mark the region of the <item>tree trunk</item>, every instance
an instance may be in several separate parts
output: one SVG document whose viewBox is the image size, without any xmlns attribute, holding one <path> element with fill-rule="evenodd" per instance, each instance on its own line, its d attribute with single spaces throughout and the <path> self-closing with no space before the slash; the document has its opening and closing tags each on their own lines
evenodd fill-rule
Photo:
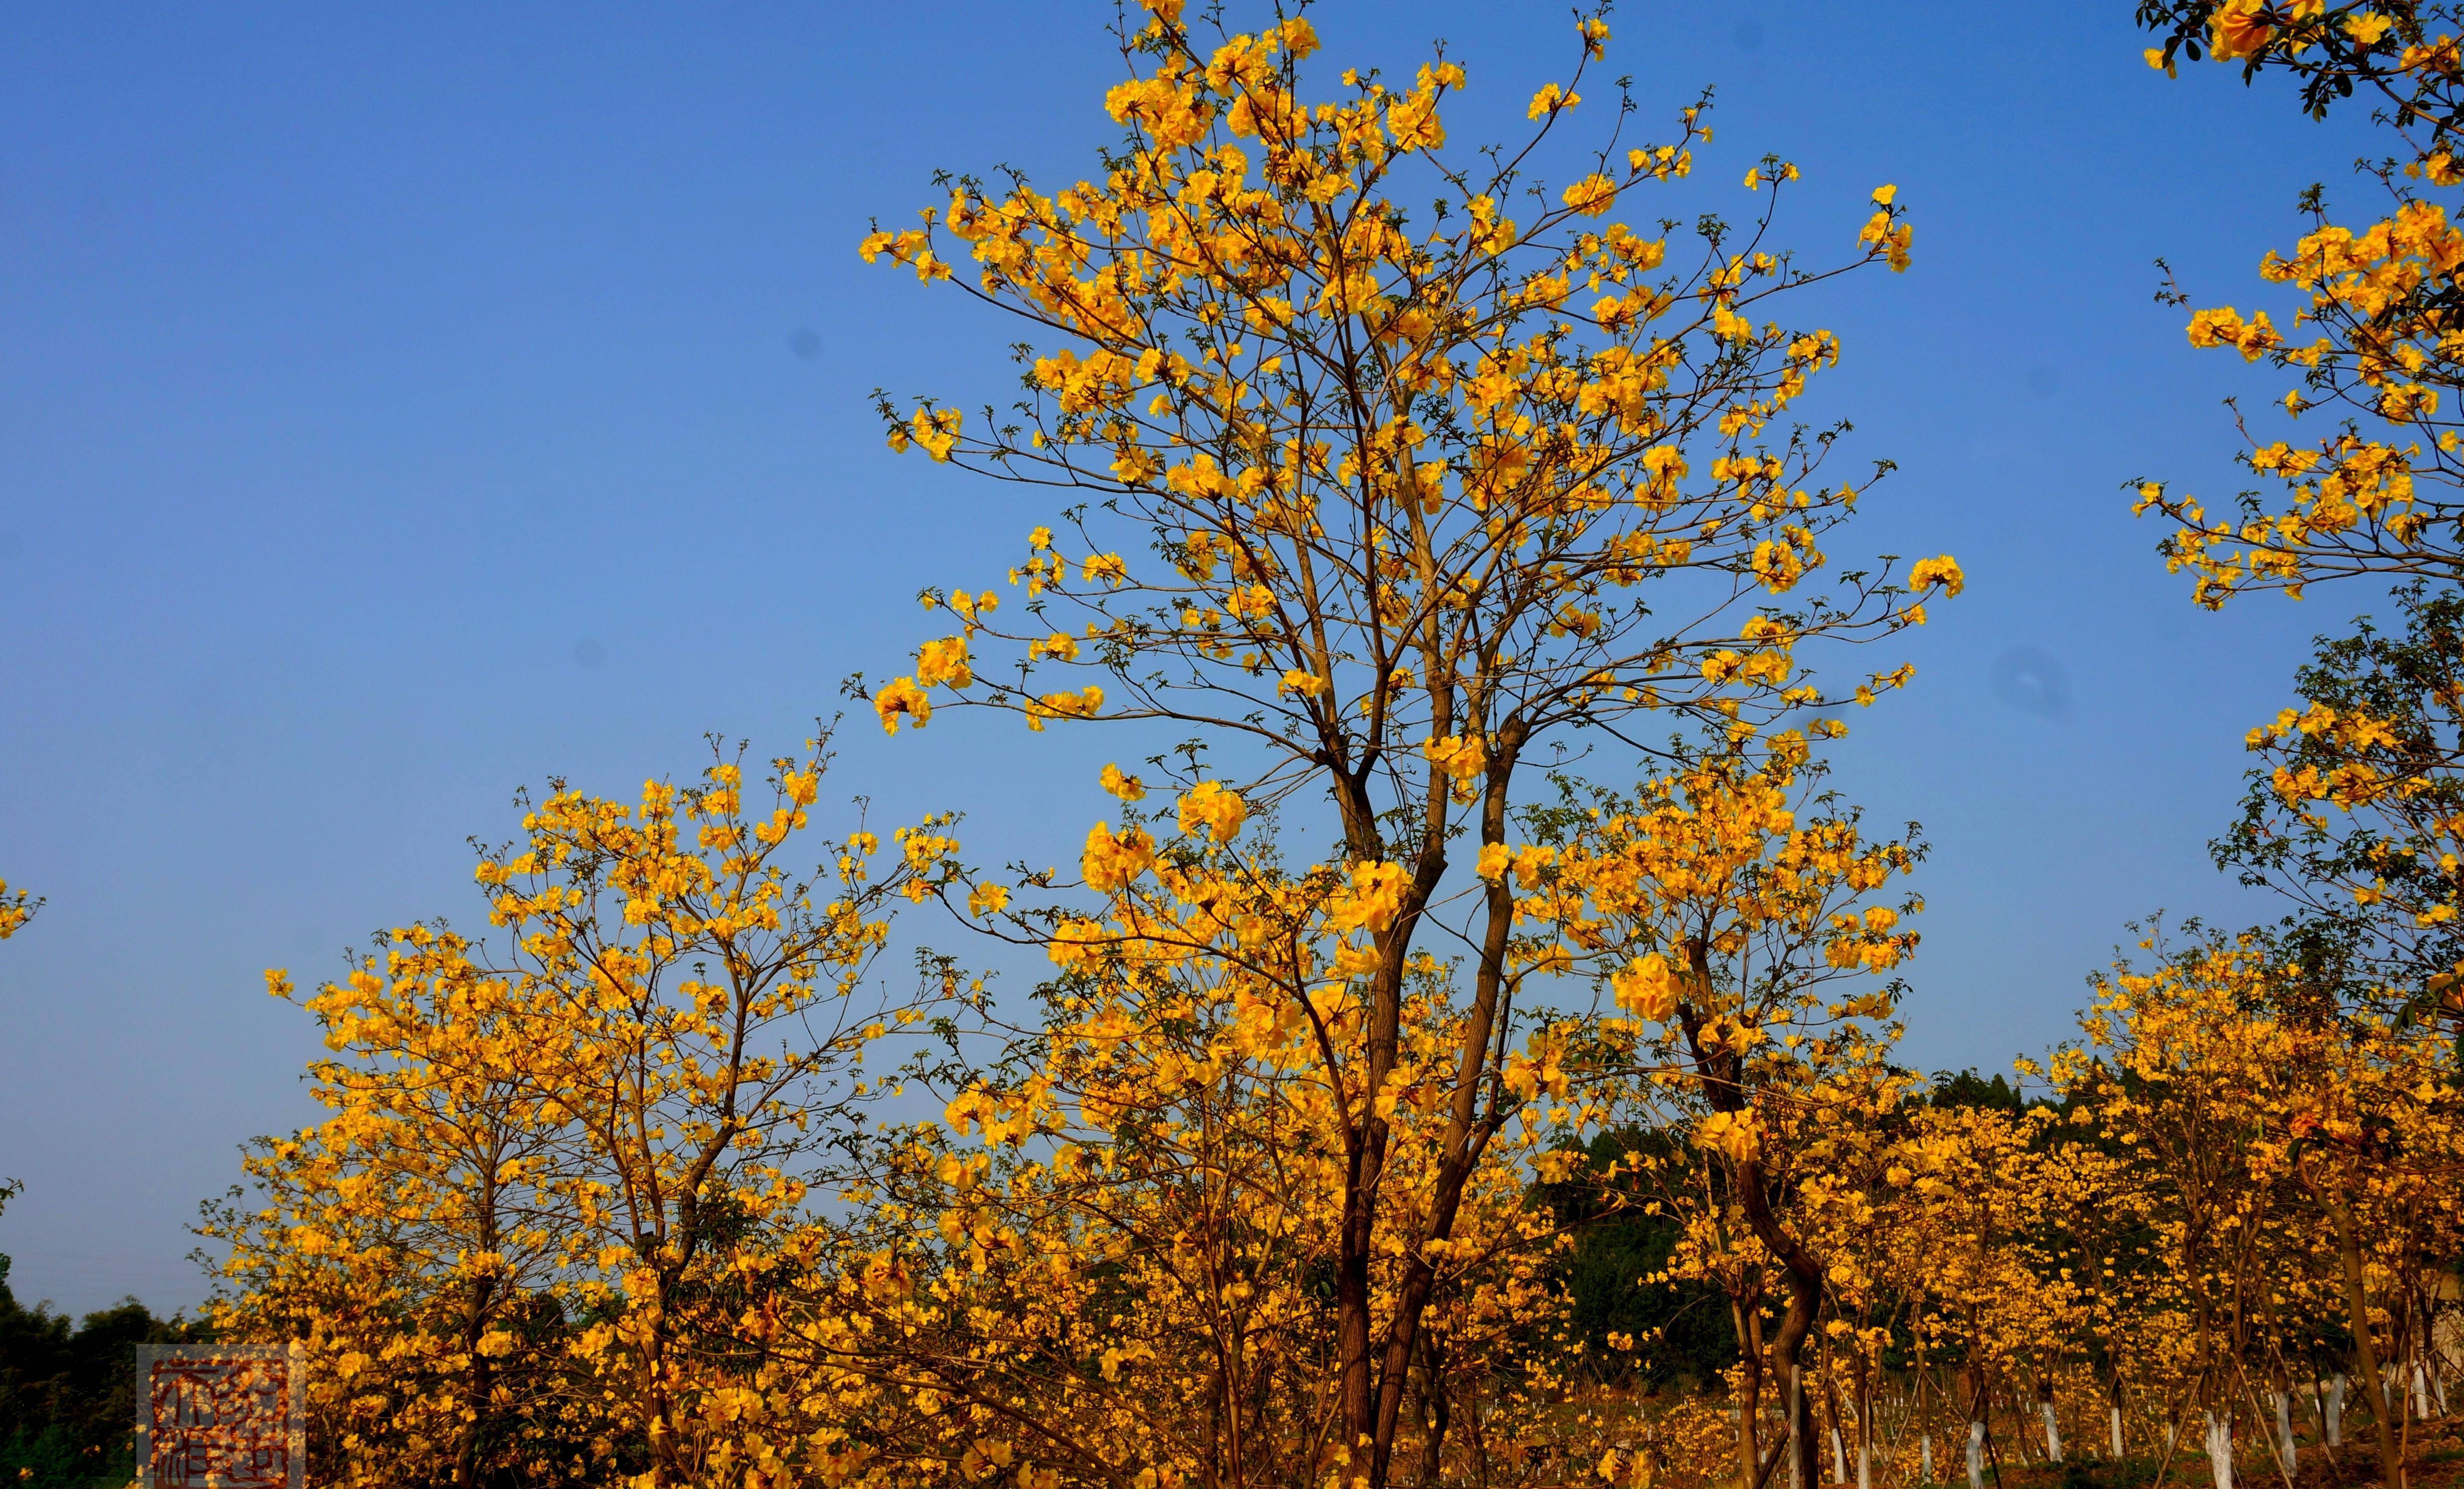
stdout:
<svg viewBox="0 0 2464 1489">
<path fill-rule="evenodd" d="M 1759 1152 L 1750 1152 L 1734 1163 L 1734 1191 L 1751 1230 L 1781 1265 L 1790 1292 L 1790 1305 L 1772 1344 L 1772 1353 L 1785 1377 L 1790 1414 L 1791 1483 L 1810 1489 L 1819 1470 L 1810 1419 L 1811 1403 L 1803 1387 L 1802 1347 L 1812 1329 L 1824 1287 L 1825 1272 L 1772 1212 Z M 1680 1020 L 1705 1096 L 1713 1109 L 1734 1116 L 1749 1111 L 1742 1082 L 1742 1059 L 1733 1053 L 1706 1048 L 1702 1038 L 1702 1010 L 1690 999 L 1679 1006 Z M 1697 937 L 1687 947 L 1688 974 L 1699 989 L 1710 988 L 1709 946 Z M 1748 1489 L 1759 1489 L 1759 1473 Z"/>
<path fill-rule="evenodd" d="M 2204 1412 L 2207 1454 L 2210 1461 L 2214 1489 L 2233 1489 L 2233 1469 L 2232 1452 L 2232 1413 L 2211 1410 Z"/>
<path fill-rule="evenodd" d="M 2385 1489 L 2404 1489 L 2401 1460 L 2393 1432 L 2381 1366 L 2369 1325 L 2364 1264 L 2356 1225 L 2349 1204 L 2339 1194 L 2331 1196 L 2325 1190 L 2314 1187 L 2314 1193 L 2332 1220 L 2338 1242 L 2348 1326 L 2354 1337 L 2357 1373 L 2372 1385 L 2374 1395 L 2372 1413 Z"/>
<path fill-rule="evenodd" d="M 2342 1421 L 2348 1378 L 2344 1372 L 2338 1371 L 2333 1374 L 2326 1397 L 2324 1434 L 2326 1443 L 2330 1449 L 2342 1447 Z"/>
<path fill-rule="evenodd" d="M 1758 1424 L 1763 1353 L 1759 1299 L 1748 1302 L 1730 1299 L 1740 1350 L 1740 1377 L 1737 1406 L 1738 1429 L 1736 1443 L 1740 1469 L 1738 1483 L 1746 1489 L 1760 1489 L 1769 1469 L 1760 1451 Z"/>
<path fill-rule="evenodd" d="M 1515 912 L 1511 887 L 1504 879 L 1486 887 L 1487 922 L 1474 975 L 1474 994 L 1456 1053 L 1455 1091 L 1421 1233 L 1408 1249 L 1404 1276 L 1381 1342 L 1373 1337 L 1368 1283 L 1380 1183 L 1390 1133 L 1373 1102 L 1397 1062 L 1404 970 L 1418 920 L 1447 867 L 1441 797 L 1433 803 L 1427 835 L 1412 860 L 1413 878 L 1394 925 L 1375 937 L 1381 957 L 1372 991 L 1365 1068 L 1361 1072 L 1364 1107 L 1347 1181 L 1347 1225 L 1342 1237 L 1344 1274 L 1338 1290 L 1345 1366 L 1343 1410 L 1353 1452 L 1368 1447 L 1367 1489 L 1386 1489 L 1393 1447 L 1419 1327 L 1437 1276 L 1419 1242 L 1450 1238 L 1465 1186 L 1504 1117 L 1494 1096 L 1485 1115 L 1479 1108 L 1496 1024 L 1507 1006 L 1507 957 Z M 1505 842 L 1508 786 L 1529 724 L 1516 712 L 1501 722 L 1492 742 L 1479 832 L 1483 843 Z M 1342 792 L 1347 837 L 1361 859 L 1384 856 L 1364 775 Z M 1372 1379 L 1371 1357 L 1383 1343 L 1378 1378 Z"/>
<path fill-rule="evenodd" d="M 1873 1398 L 1866 1369 L 1860 1366 L 1859 1377 L 1857 1432 L 1859 1442 L 1857 1483 L 1858 1489 L 1872 1489 L 1871 1466 L 1873 1443 Z"/>
<path fill-rule="evenodd" d="M 1791 1489 L 1815 1489 L 1814 1475 L 1808 1463 L 1815 1456 L 1810 1430 L 1810 1417 L 1803 1395 L 1801 1372 L 1792 1361 L 1787 1368 L 1789 1379 L 1788 1402 L 1789 1425 L 1785 1442 L 1788 1451 Z"/>
<path fill-rule="evenodd" d="M 1442 1478 L 1442 1450 L 1449 1424 L 1450 1404 L 1442 1372 L 1442 1356 L 1435 1334 L 1423 1334 L 1423 1361 L 1426 1399 L 1430 1417 L 1422 1453 L 1420 1482 L 1424 1489 L 1434 1489 Z"/>
</svg>

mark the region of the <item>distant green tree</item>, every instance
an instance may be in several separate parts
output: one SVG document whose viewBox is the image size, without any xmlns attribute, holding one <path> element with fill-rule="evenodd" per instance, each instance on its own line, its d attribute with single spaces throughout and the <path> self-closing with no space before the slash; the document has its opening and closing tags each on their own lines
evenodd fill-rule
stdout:
<svg viewBox="0 0 2464 1489">
<path fill-rule="evenodd" d="M 133 1298 L 75 1322 L 41 1303 L 30 1310 L 19 1303 L 9 1285 L 10 1259 L 0 1254 L 0 1481 L 15 1489 L 118 1489 L 133 1478 L 133 1362 L 137 1345 L 200 1341 L 206 1336 L 203 1327 L 178 1318 L 158 1319 Z M 21 1190 L 15 1183 L 0 1183 L 0 1206 Z"/>
<path fill-rule="evenodd" d="M 1998 1109 L 2014 1112 L 2021 1110 L 2028 1103 L 2000 1072 L 1986 1081 L 1973 1067 L 1965 1070 L 1936 1072 L 1928 1098 L 1930 1105 L 1940 1107 Z"/>
</svg>

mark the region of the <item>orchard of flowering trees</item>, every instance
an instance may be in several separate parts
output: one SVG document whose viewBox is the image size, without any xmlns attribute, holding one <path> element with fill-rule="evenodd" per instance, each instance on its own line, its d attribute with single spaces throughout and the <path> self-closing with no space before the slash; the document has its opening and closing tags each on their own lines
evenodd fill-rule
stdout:
<svg viewBox="0 0 2464 1489">
<path fill-rule="evenodd" d="M 1016 372 L 953 366 L 951 385 L 1009 403 L 880 402 L 890 446 L 1015 488 L 1016 564 L 925 592 L 913 657 L 858 689 L 866 729 L 1078 732 L 1103 765 L 1066 870 L 1004 869 L 970 856 L 952 818 L 876 825 L 824 805 L 827 734 L 765 767 L 733 751 L 623 800 L 553 785 L 476 867 L 484 928 L 407 920 L 338 982 L 269 981 L 322 1028 L 321 1126 L 260 1142 L 204 1232 L 230 1252 L 209 1319 L 222 1339 L 306 1342 L 319 1482 L 1102 1489 L 1617 1488 L 2196 1481 L 2413 1481 L 2438 1470 L 2464 1338 L 2464 10 L 2445 0 L 2144 0 L 2148 65 L 2194 80 L 2288 74 L 2304 106 L 2379 120 L 2378 205 L 2346 223 L 2319 207 L 2259 268 L 2268 309 L 2184 304 L 2189 339 L 2277 377 L 2240 426 L 2255 494 L 2221 500 L 2121 471 L 2197 605 L 2273 604 L 2263 590 L 2394 594 L 2384 621 L 2284 661 L 2287 707 L 2251 724 L 2247 801 L 2213 845 L 2221 865 L 2279 895 L 2280 918 L 2242 932 L 2152 924 L 2095 984 L 2071 1042 L 2006 1081 L 1925 1081 L 1896 1061 L 1925 843 L 1862 821 L 1823 752 L 1909 680 L 1902 632 L 1956 611 L 1959 564 L 1865 552 L 1855 520 L 1890 468 L 1791 407 L 1841 353 L 1807 306 L 1826 280 L 1906 269 L 1915 228 L 1888 184 L 1851 223 L 1789 221 L 1793 164 L 1746 163 L 1738 221 L 1664 222 L 1672 182 L 1715 165 L 1709 107 L 1624 97 L 1603 14 L 1565 25 L 1566 65 L 1501 149 L 1450 142 L 1445 112 L 1479 62 L 1436 52 L 1408 80 L 1341 71 L 1299 8 L 1145 0 L 1123 20 L 1116 143 L 1069 184 L 964 175 L 859 251 L 1015 332 Z M 1573 137 L 1583 169 L 1545 182 L 1530 163 Z M 0 937 L 38 903 L 0 884 Z"/>
</svg>

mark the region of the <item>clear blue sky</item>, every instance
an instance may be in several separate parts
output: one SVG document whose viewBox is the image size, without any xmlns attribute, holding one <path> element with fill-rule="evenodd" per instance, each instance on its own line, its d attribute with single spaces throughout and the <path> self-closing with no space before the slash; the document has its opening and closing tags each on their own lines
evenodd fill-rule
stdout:
<svg viewBox="0 0 2464 1489">
<path fill-rule="evenodd" d="M 507 835 L 513 788 L 558 773 L 611 792 L 696 765 L 705 730 L 792 749 L 850 669 L 891 670 L 926 627 L 916 588 L 997 575 L 1043 510 L 883 449 L 867 405 L 875 384 L 979 404 L 1011 386 L 1003 327 L 855 257 L 865 224 L 933 201 L 929 172 L 1018 164 L 1048 182 L 1089 170 L 1116 58 L 1103 4 L 935 5 L 55 7 L 15 11 L 0 59 L 0 873 L 53 902 L 0 955 L 0 1173 L 30 1185 L 0 1223 L 18 1295 L 82 1311 L 129 1293 L 166 1310 L 201 1297 L 184 1224 L 236 1174 L 240 1141 L 311 1117 L 297 1073 L 318 1044 L 303 1017 L 263 996 L 261 968 L 325 975 L 371 928 L 473 909 L 465 837 Z M 1894 181 L 1918 228 L 1910 273 L 1859 278 L 1832 304 L 1848 353 L 1815 411 L 1856 420 L 1853 455 L 1900 463 L 1862 520 L 1865 550 L 1960 556 L 1971 587 L 1909 646 L 1917 686 L 1856 721 L 1837 782 L 1884 821 L 1922 818 L 1936 846 L 1908 1053 L 1921 1065 L 1998 1064 L 2064 1036 L 2085 974 L 2144 911 L 2257 915 L 2204 858 L 2238 796 L 2242 732 L 2278 708 L 2306 636 L 2367 606 L 2358 590 L 2198 613 L 2118 487 L 2140 473 L 2235 491 L 2222 395 L 2281 389 L 2184 341 L 2180 314 L 2150 302 L 2162 252 L 2206 302 L 2250 298 L 2257 255 L 2293 236 L 2297 189 L 2321 178 L 2346 197 L 2362 121 L 2306 122 L 2282 93 L 2201 68 L 2169 84 L 2140 63 L 2129 2 L 1826 4 L 1621 5 L 1614 56 L 1655 119 L 1716 82 L 1719 135 L 1702 180 L 1725 191 L 1768 148 L 1807 172 L 1786 236 L 1820 249 L 1846 245 L 1872 186 Z M 1116 741 L 966 715 L 893 741 L 852 720 L 828 795 L 870 794 L 885 821 L 956 806 L 981 858 L 1065 859 L 1100 805 L 1089 780 Z M 1564 5 L 1330 2 L 1315 11 L 1331 74 L 1357 62 L 1407 73 L 1438 35 L 1472 72 L 1457 142 L 1499 131 L 1569 55 Z"/>
</svg>

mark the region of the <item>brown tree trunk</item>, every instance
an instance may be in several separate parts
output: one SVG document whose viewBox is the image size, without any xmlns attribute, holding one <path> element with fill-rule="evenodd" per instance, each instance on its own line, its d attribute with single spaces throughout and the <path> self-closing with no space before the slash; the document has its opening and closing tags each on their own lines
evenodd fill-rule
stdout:
<svg viewBox="0 0 2464 1489">
<path fill-rule="evenodd" d="M 1741 1373 L 1737 1409 L 1739 1412 L 1737 1442 L 1741 1485 L 1759 1486 L 1766 1469 L 1759 1446 L 1758 1420 L 1764 1342 L 1762 1334 L 1758 1294 L 1747 1300 L 1730 1299 L 1740 1352 Z"/>
<path fill-rule="evenodd" d="M 1442 1478 L 1442 1450 L 1449 1424 L 1449 1402 L 1443 1372 L 1443 1355 L 1435 1336 L 1424 1334 L 1422 1347 L 1425 1390 L 1429 1418 L 1421 1453 L 1420 1482 L 1422 1489 L 1436 1489 Z"/>
<path fill-rule="evenodd" d="M 1801 1350 L 1816 1317 L 1824 1284 L 1824 1271 L 1777 1218 L 1766 1191 L 1768 1178 L 1757 1150 L 1734 1161 L 1736 1195 L 1751 1231 L 1780 1263 L 1790 1292 L 1790 1304 L 1771 1347 L 1792 1422 L 1786 1451 L 1793 1455 L 1794 1480 L 1808 1489 L 1821 1482 L 1808 1393 L 1804 1389 Z M 1702 1040 L 1702 1011 L 1691 998 L 1679 1006 L 1680 1020 L 1706 1099 L 1714 1110 L 1735 1115 L 1750 1109 L 1741 1084 L 1739 1057 L 1727 1051 L 1707 1049 Z M 1708 948 L 1698 938 L 1687 945 L 1688 974 L 1699 989 L 1709 989 Z M 1771 1465 L 1763 1465 L 1748 1489 L 1756 1489 L 1769 1477 Z"/>
<path fill-rule="evenodd" d="M 491 1274 L 473 1278 L 469 1284 L 469 1300 L 461 1345 L 473 1367 L 471 1415 L 458 1434 L 451 1483 L 459 1489 L 475 1484 L 480 1434 L 488 1416 L 493 1388 L 493 1361 L 480 1348 L 495 1289 L 495 1278 Z M 493 1165 L 480 1197 L 481 1222 L 478 1239 L 481 1252 L 494 1254 L 498 1244 L 495 1214 L 496 1204 L 495 1174 Z"/>
<path fill-rule="evenodd" d="M 2405 1489 L 2401 1458 L 2388 1414 L 2381 1365 L 2369 1325 L 2365 1271 L 2355 1221 L 2348 1201 L 2339 1193 L 2312 1184 L 2313 1193 L 2331 1218 L 2337 1237 L 2348 1327 L 2354 1338 L 2358 1377 L 2368 1383 L 2373 1421 L 2385 1489 Z"/>
<path fill-rule="evenodd" d="M 1513 914 L 1512 888 L 1502 881 L 1487 887 L 1485 935 L 1457 1057 L 1452 1110 L 1441 1145 L 1425 1228 L 1407 1250 L 1402 1280 L 1381 1340 L 1376 1339 L 1369 1310 L 1369 1262 L 1374 1251 L 1377 1188 L 1386 1155 L 1387 1125 L 1375 1111 L 1374 1098 L 1397 1062 L 1403 970 L 1419 914 L 1445 870 L 1443 821 L 1433 798 L 1431 829 L 1413 863 L 1414 879 L 1393 927 L 1377 937 L 1380 964 L 1373 990 L 1366 1068 L 1361 1075 L 1363 1111 L 1347 1175 L 1343 1269 L 1338 1286 L 1343 1361 L 1343 1422 L 1353 1456 L 1368 1450 L 1367 1489 L 1386 1489 L 1408 1376 L 1436 1274 L 1423 1250 L 1426 1240 L 1450 1238 L 1468 1179 L 1506 1115 L 1498 1096 L 1482 1111 L 1480 1095 L 1498 1026 L 1507 1017 L 1506 965 Z M 1519 716 L 1508 716 L 1495 733 L 1479 829 L 1483 843 L 1505 842 L 1508 786 L 1527 728 Z M 1353 809 L 1346 807 L 1347 833 L 1355 845 L 1378 840 L 1351 826 Z"/>
</svg>

